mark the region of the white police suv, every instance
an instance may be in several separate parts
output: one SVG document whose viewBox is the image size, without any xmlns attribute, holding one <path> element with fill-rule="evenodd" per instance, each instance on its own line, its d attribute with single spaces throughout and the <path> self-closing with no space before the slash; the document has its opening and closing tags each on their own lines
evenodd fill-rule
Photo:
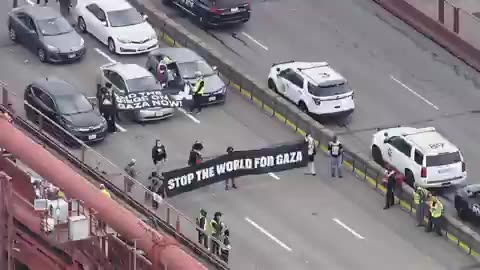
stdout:
<svg viewBox="0 0 480 270">
<path fill-rule="evenodd" d="M 353 90 L 349 87 L 345 78 L 331 68 L 327 62 L 302 62 L 290 61 L 272 65 L 268 78 L 268 84 L 269 88 L 283 96 L 298 106 L 304 112 L 316 115 L 332 115 L 347 116 L 351 114 L 355 107 Z"/>
<path fill-rule="evenodd" d="M 462 155 L 459 149 L 440 134 L 432 127 L 421 128 L 403 127 L 395 127 L 381 130 L 374 134 L 371 147 L 373 159 L 382 166 L 389 164 L 405 175 L 406 181 L 411 187 L 415 183 L 424 187 L 443 187 L 458 184 L 465 181 L 467 175 L 465 163 Z"/>
</svg>

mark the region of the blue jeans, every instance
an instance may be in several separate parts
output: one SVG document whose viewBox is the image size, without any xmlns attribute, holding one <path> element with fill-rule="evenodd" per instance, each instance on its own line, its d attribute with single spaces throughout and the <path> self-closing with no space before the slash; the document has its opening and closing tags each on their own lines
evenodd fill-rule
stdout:
<svg viewBox="0 0 480 270">
<path fill-rule="evenodd" d="M 335 177 L 337 173 L 339 177 L 342 177 L 341 166 L 342 168 L 343 159 L 341 155 L 337 157 L 332 156 L 330 157 L 331 163 L 331 173 L 332 177 Z"/>
</svg>

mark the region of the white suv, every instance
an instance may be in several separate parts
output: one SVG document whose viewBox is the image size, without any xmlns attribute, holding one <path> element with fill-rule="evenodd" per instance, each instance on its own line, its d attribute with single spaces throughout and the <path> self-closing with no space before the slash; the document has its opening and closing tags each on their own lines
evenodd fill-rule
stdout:
<svg viewBox="0 0 480 270">
<path fill-rule="evenodd" d="M 353 91 L 348 85 L 347 80 L 334 70 L 325 62 L 299 62 L 291 61 L 272 65 L 268 78 L 268 87 L 286 98 L 298 106 L 303 112 L 319 115 L 342 115 L 347 116 L 351 114 L 355 107 Z"/>
<path fill-rule="evenodd" d="M 382 166 L 388 164 L 392 166 L 400 172 L 405 174 L 406 181 L 411 187 L 415 183 L 424 187 L 441 187 L 459 184 L 466 180 L 467 175 L 465 163 L 462 155 L 459 149 L 440 134 L 432 127 L 422 128 L 400 127 L 381 130 L 373 135 L 372 148 L 372 156 L 375 161 Z"/>
</svg>

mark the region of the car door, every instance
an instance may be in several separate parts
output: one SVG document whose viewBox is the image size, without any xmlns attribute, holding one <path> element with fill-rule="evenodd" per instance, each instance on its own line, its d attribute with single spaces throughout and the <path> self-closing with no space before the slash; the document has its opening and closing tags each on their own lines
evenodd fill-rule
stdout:
<svg viewBox="0 0 480 270">
<path fill-rule="evenodd" d="M 125 82 L 123 78 L 117 73 L 113 71 L 110 71 L 109 78 L 110 79 L 107 78 L 112 84 L 113 91 L 117 94 L 121 96 L 123 96 L 127 94 L 127 87 Z"/>
<path fill-rule="evenodd" d="M 393 137 L 388 141 L 387 146 L 387 161 L 398 170 L 402 173 L 404 173 L 406 168 L 411 168 L 412 158 L 411 159 L 412 153 L 412 146 L 401 137 L 397 136 L 398 137 Z"/>
<path fill-rule="evenodd" d="M 278 92 L 288 98 L 287 94 L 287 90 L 289 85 L 289 79 L 288 79 L 293 71 L 289 67 L 288 69 L 282 70 L 279 72 L 277 76 L 278 78 L 276 87 Z"/>
<path fill-rule="evenodd" d="M 293 71 L 288 75 L 288 86 L 286 92 L 286 93 L 289 99 L 296 104 L 298 104 L 303 95 L 303 92 L 305 81 L 302 76 L 300 76 L 297 72 Z"/>
<path fill-rule="evenodd" d="M 105 12 L 96 4 L 91 4 L 86 6 L 87 13 L 85 12 L 87 28 L 88 32 L 94 36 L 100 41 L 105 44 L 107 44 L 108 35 L 107 34 L 107 30 L 108 24 Z"/>
<path fill-rule="evenodd" d="M 24 13 L 17 13 L 15 17 L 14 15 L 16 28 L 15 28 L 17 36 L 22 43 L 28 48 L 32 50 L 37 48 L 38 42 L 38 37 L 37 30 L 33 21 L 31 17 Z"/>
<path fill-rule="evenodd" d="M 46 92 L 42 90 L 40 93 L 39 97 L 39 110 L 53 121 L 56 121 L 57 119 L 56 107 L 54 101 Z"/>
</svg>

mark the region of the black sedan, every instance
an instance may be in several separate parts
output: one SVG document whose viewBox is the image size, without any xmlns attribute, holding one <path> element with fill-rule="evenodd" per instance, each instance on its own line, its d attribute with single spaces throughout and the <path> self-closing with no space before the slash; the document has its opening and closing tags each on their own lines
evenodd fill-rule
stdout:
<svg viewBox="0 0 480 270">
<path fill-rule="evenodd" d="M 27 103 L 24 108 L 27 114 L 27 118 L 37 123 L 40 119 L 37 112 L 30 107 L 33 107 L 62 127 L 68 132 L 84 142 L 96 142 L 104 139 L 107 132 L 107 127 L 105 119 L 96 111 L 85 95 L 84 95 L 73 86 L 65 81 L 55 78 L 46 78 L 35 81 L 26 88 L 24 94 L 24 99 Z M 65 133 L 53 124 L 48 121 L 42 121 L 45 129 L 69 145 L 75 144 L 75 140 L 70 135 Z"/>
<path fill-rule="evenodd" d="M 83 38 L 77 33 L 69 23 L 59 12 L 52 8 L 48 7 L 35 5 L 35 6 L 27 5 L 13 9 L 9 14 L 8 21 L 9 36 L 11 40 L 24 44 L 29 49 L 36 53 L 41 62 L 70 62 L 80 59 L 86 51 Z"/>
<path fill-rule="evenodd" d="M 480 184 L 472 184 L 474 185 L 469 185 L 459 189 L 455 195 L 454 204 L 457 211 L 458 215 L 461 219 L 468 220 L 477 223 L 480 221 Z"/>
<path fill-rule="evenodd" d="M 174 89 L 183 90 L 186 83 L 194 85 L 197 78 L 196 72 L 200 72 L 204 77 L 205 87 L 202 104 L 207 104 L 224 103 L 227 92 L 227 86 L 220 77 L 215 67 L 211 67 L 204 59 L 192 50 L 185 48 L 173 48 L 169 47 L 157 49 L 149 53 L 146 65 L 146 68 L 156 76 L 158 77 L 158 74 L 161 62 L 169 63 L 165 66 L 168 70 L 168 86 Z"/>
</svg>

